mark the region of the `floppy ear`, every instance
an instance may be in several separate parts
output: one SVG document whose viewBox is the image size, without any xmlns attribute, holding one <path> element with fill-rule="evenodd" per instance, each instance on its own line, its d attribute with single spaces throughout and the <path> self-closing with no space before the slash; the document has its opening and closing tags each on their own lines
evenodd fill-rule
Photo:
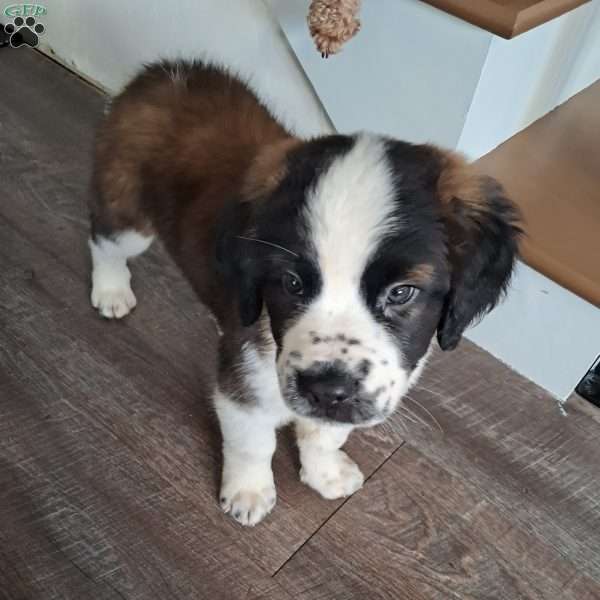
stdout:
<svg viewBox="0 0 600 600">
<path fill-rule="evenodd" d="M 447 234 L 448 258 L 451 269 L 450 291 L 447 295 L 437 335 L 440 347 L 444 350 L 451 350 L 457 346 L 466 327 L 475 320 L 493 309 L 508 286 L 518 253 L 518 241 L 521 234 L 519 209 L 506 196 L 501 185 L 493 179 L 479 175 L 457 154 L 439 151 L 440 167 L 437 190 L 442 212 L 442 217 Z"/>
<path fill-rule="evenodd" d="M 246 327 L 255 323 L 261 314 L 262 308 L 261 276 L 257 269 L 257 263 L 252 247 L 244 243 L 238 236 L 247 235 L 251 225 L 253 206 L 248 202 L 231 201 L 226 207 L 220 216 L 217 235 L 216 252 L 216 257 L 218 268 L 230 290 L 237 295 L 238 299 L 240 318 L 242 325 Z"/>
</svg>

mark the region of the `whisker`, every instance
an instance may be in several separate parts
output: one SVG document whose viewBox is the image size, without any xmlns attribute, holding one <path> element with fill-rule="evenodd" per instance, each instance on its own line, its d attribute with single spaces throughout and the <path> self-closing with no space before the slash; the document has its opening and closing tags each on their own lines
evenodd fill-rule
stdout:
<svg viewBox="0 0 600 600">
<path fill-rule="evenodd" d="M 394 421 L 390 423 L 390 428 L 393 433 L 399 433 L 394 427 L 394 425 L 398 425 L 402 430 L 404 432 L 408 434 L 408 428 L 406 424 L 403 419 L 399 419 L 401 420 Z"/>
<path fill-rule="evenodd" d="M 448 395 L 426 387 L 422 385 L 417 383 L 412 390 L 417 391 L 424 391 L 430 394 L 443 400 L 447 400 L 448 399 Z"/>
<path fill-rule="evenodd" d="M 388 422 L 386 421 L 383 422 L 377 425 L 377 428 L 380 428 L 383 433 L 391 433 L 391 430 Z"/>
<path fill-rule="evenodd" d="M 382 431 L 390 435 L 396 436 L 397 435 L 403 435 L 401 431 L 408 433 L 408 430 L 405 423 L 401 421 L 395 420 L 386 420 L 378 425 L 378 427 L 381 427 Z M 398 429 L 402 427 L 402 431 Z"/>
<path fill-rule="evenodd" d="M 413 411 L 412 411 L 405 406 L 400 406 L 399 409 L 403 411 L 402 416 L 411 422 L 417 425 L 422 425 L 430 429 L 432 429 L 430 425 Z"/>
<path fill-rule="evenodd" d="M 264 240 L 237 235 L 236 238 L 241 239 L 247 241 L 251 241 L 264 244 L 278 249 L 288 253 L 292 255 L 297 258 L 299 258 L 298 254 L 284 247 L 274 243 Z"/>
<path fill-rule="evenodd" d="M 286 255 L 285 256 L 281 255 L 272 255 L 274 256 L 270 256 L 268 260 L 273 264 L 279 264 L 286 265 L 290 267 L 291 267 L 295 264 L 294 263 L 291 258 Z"/>
<path fill-rule="evenodd" d="M 418 406 L 429 415 L 434 422 L 437 426 L 442 434 L 444 434 L 443 428 L 437 419 L 430 410 L 429 411 L 426 407 L 416 400 L 407 395 L 404 397 L 408 400 L 409 400 Z"/>
</svg>

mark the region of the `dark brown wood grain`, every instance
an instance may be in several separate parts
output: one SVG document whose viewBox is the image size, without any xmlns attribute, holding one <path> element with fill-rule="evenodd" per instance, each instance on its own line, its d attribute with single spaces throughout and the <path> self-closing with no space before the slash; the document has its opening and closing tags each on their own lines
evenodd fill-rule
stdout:
<svg viewBox="0 0 600 600">
<path fill-rule="evenodd" d="M 3 440 L 0 464 L 0 510 L 2 522 L 0 537 L 5 567 L 0 571 L 2 591 L 10 598 L 110 598 L 223 597 L 244 598 L 253 585 L 273 587 L 267 576 L 239 550 L 233 560 L 224 560 L 236 545 L 236 533 L 224 534 L 215 524 L 201 497 L 188 499 L 151 469 L 144 468 L 114 433 L 93 421 L 61 394 L 60 386 L 46 382 L 44 375 L 33 366 L 24 352 L 20 357 L 31 376 L 31 380 L 5 383 L 1 387 L 0 434 Z M 285 597 L 282 591 L 269 597 Z"/>
<path fill-rule="evenodd" d="M 454 475 L 406 444 L 377 473 L 369 483 L 368 493 L 358 492 L 284 568 L 275 578 L 295 597 L 315 599 L 383 598 L 412 600 L 431 599 L 507 600 L 531 598 L 565 599 L 597 598 L 600 588 L 597 581 L 587 575 L 584 569 L 578 570 L 573 562 L 544 543 L 526 526 L 514 522 L 510 514 L 499 510 L 492 496 L 464 477 Z"/>
<path fill-rule="evenodd" d="M 346 502 L 326 502 L 299 482 L 297 456 L 289 431 L 282 432 L 274 466 L 279 496 L 277 508 L 257 529 L 244 529 L 222 515 L 215 500 L 220 460 L 220 438 L 210 403 L 217 333 L 204 308 L 159 245 L 133 264 L 133 283 L 140 305 L 124 322 L 103 322 L 90 307 L 86 201 L 93 130 L 106 100 L 96 90 L 31 50 L 0 50 L 0 78 L 11 83 L 0 96 L 0 599 L 14 600 L 307 598 L 572 599 L 600 598 L 600 454 L 598 421 L 581 412 L 562 418 L 551 398 L 466 341 L 455 353 L 435 354 L 422 382 L 395 419 L 383 427 L 354 434 L 347 448 L 368 476 L 364 489 Z"/>
</svg>

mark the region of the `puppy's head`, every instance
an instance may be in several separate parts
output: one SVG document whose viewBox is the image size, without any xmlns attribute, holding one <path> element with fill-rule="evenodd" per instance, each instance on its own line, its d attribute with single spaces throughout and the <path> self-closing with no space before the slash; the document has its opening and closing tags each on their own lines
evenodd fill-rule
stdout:
<svg viewBox="0 0 600 600">
<path fill-rule="evenodd" d="M 400 399 L 417 377 L 435 333 L 442 349 L 454 349 L 467 325 L 493 307 L 508 284 L 517 253 L 518 212 L 495 181 L 477 176 L 458 156 L 431 146 L 417 146 L 371 135 L 329 136 L 293 146 L 283 151 L 269 185 L 254 186 L 253 199 L 236 203 L 226 223 L 220 247 L 221 261 L 238 293 L 242 325 L 250 326 L 264 315 L 277 346 L 277 372 L 286 404 L 300 416 L 363 425 L 376 424 L 392 413 Z"/>
</svg>

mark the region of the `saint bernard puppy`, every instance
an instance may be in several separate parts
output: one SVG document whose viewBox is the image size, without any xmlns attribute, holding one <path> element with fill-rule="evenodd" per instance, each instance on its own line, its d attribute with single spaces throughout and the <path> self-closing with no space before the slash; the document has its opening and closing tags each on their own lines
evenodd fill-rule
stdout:
<svg viewBox="0 0 600 600">
<path fill-rule="evenodd" d="M 242 525 L 255 525 L 270 512 L 277 500 L 271 464 L 279 426 L 295 424 L 301 464 L 300 479 L 328 499 L 346 496 L 361 488 L 364 475 L 341 448 L 352 429 L 379 424 L 389 416 L 420 375 L 434 336 L 443 350 L 454 349 L 470 322 L 491 310 L 507 287 L 516 258 L 520 231 L 518 211 L 495 180 L 478 175 L 457 155 L 430 145 L 415 145 L 375 134 L 330 135 L 302 141 L 284 128 L 244 83 L 221 68 L 197 62 L 163 62 L 147 66 L 113 102 L 97 135 L 91 209 L 92 304 L 104 318 L 122 318 L 136 306 L 128 263 L 159 237 L 216 319 L 221 334 L 214 400 L 223 436 L 223 461 L 220 505 Z"/>
</svg>

